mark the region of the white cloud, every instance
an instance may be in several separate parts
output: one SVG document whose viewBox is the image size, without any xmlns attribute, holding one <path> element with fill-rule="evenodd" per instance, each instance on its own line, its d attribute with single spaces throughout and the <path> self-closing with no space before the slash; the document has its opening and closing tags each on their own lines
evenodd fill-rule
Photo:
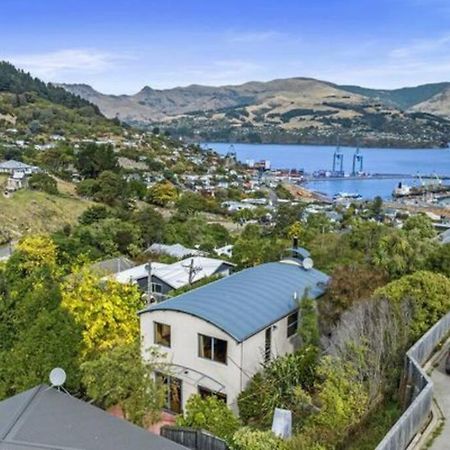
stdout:
<svg viewBox="0 0 450 450">
<path fill-rule="evenodd" d="M 8 55 L 2 56 L 2 58 L 21 68 L 31 72 L 34 75 L 47 80 L 64 79 L 68 76 L 75 74 L 90 74 L 103 72 L 113 67 L 120 61 L 129 57 L 91 49 L 63 49 L 54 52 L 12 55 Z"/>
<path fill-rule="evenodd" d="M 274 40 L 283 37 L 282 33 L 274 31 L 260 31 L 238 32 L 237 31 L 231 32 L 231 30 L 228 34 L 227 40 L 229 43 L 252 44 L 257 43 L 261 43 Z"/>
<path fill-rule="evenodd" d="M 450 34 L 448 34 L 432 39 L 427 39 L 413 40 L 410 44 L 403 47 L 396 48 L 392 50 L 389 54 L 390 57 L 395 58 L 409 58 L 418 56 L 422 55 L 426 55 L 443 52 L 448 53 L 450 49 Z"/>
</svg>

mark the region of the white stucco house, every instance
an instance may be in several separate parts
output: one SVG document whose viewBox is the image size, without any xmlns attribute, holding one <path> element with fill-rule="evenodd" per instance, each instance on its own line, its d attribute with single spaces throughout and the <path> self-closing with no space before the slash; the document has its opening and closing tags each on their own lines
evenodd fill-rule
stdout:
<svg viewBox="0 0 450 450">
<path fill-rule="evenodd" d="M 291 352 L 295 349 L 298 320 L 298 304 L 306 289 L 313 299 L 321 296 L 329 279 L 327 275 L 302 263 L 301 259 L 288 258 L 279 262 L 268 263 L 239 272 L 179 296 L 151 306 L 140 312 L 140 318 L 143 355 L 145 359 L 147 349 L 158 345 L 166 354 L 170 369 L 168 373 L 157 373 L 156 376 L 169 385 L 167 403 L 167 408 L 176 413 L 181 412 L 191 394 L 209 395 L 213 394 L 224 400 L 237 413 L 237 398 L 254 374 L 260 370 L 263 362 L 275 357 Z"/>
</svg>

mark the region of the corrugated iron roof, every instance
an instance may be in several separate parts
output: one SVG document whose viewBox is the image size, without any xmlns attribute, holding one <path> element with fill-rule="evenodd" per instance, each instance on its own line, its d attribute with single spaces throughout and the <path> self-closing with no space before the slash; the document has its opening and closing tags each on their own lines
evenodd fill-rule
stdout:
<svg viewBox="0 0 450 450">
<path fill-rule="evenodd" d="M 225 278 L 147 308 L 140 313 L 162 310 L 172 310 L 196 316 L 213 324 L 231 336 L 237 341 L 241 342 L 273 323 L 279 320 L 297 309 L 299 300 L 307 289 L 311 298 L 316 298 L 324 293 L 325 285 L 329 279 L 327 275 L 315 269 L 306 270 L 298 264 L 291 261 L 264 264 L 253 268 L 247 269 Z"/>
<path fill-rule="evenodd" d="M 64 449 L 95 450 L 182 450 L 187 448 L 149 432 L 126 421 L 112 416 L 100 409 L 66 394 L 44 385 L 40 385 L 6 400 L 0 402 L 0 450 L 37 449 L 60 450 Z"/>
</svg>

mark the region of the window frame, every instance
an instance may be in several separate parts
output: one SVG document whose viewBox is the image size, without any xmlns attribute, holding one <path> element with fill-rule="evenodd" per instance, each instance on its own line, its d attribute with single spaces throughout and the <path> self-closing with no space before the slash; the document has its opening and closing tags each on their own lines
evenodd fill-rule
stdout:
<svg viewBox="0 0 450 450">
<path fill-rule="evenodd" d="M 162 294 L 163 288 L 162 284 L 161 283 L 153 282 L 151 284 L 151 292 L 155 294 Z M 158 290 L 154 288 L 158 288 L 160 290 Z"/>
<path fill-rule="evenodd" d="M 299 321 L 299 314 L 298 310 L 288 315 L 286 320 L 287 326 L 287 338 L 291 338 L 291 337 L 296 335 L 297 333 Z M 290 321 L 293 316 L 295 316 L 295 319 L 291 324 Z"/>
<path fill-rule="evenodd" d="M 204 359 L 222 364 L 227 365 L 228 359 L 228 341 L 223 339 L 217 338 L 213 336 L 205 335 L 201 333 L 198 333 L 198 357 Z M 222 341 L 225 345 L 225 356 L 224 361 L 216 359 L 216 354 L 215 350 L 216 346 L 216 341 Z M 206 356 L 202 356 L 202 353 L 204 353 L 202 344 L 205 337 L 211 341 L 211 357 Z"/>
<path fill-rule="evenodd" d="M 154 326 L 154 344 L 162 346 L 166 348 L 171 348 L 171 325 L 156 321 L 153 322 Z M 158 334 L 158 326 L 164 327 L 168 327 L 169 331 L 169 333 L 168 346 L 166 343 L 158 342 L 157 336 Z M 159 334 L 162 336 L 162 333 Z"/>
<path fill-rule="evenodd" d="M 163 373 L 164 372 L 155 371 L 154 374 L 156 383 L 160 382 L 166 387 L 165 400 L 165 406 L 162 408 L 172 413 L 181 414 L 183 410 L 183 380 L 179 378 Z M 178 403 L 180 408 L 173 408 L 174 405 L 177 404 L 173 396 L 174 388 L 176 388 L 179 394 Z"/>
<path fill-rule="evenodd" d="M 219 400 L 223 401 L 226 405 L 227 403 L 227 398 L 228 400 L 227 394 L 210 389 L 200 385 L 198 385 L 198 394 L 203 398 L 211 397 L 215 397 Z"/>
</svg>

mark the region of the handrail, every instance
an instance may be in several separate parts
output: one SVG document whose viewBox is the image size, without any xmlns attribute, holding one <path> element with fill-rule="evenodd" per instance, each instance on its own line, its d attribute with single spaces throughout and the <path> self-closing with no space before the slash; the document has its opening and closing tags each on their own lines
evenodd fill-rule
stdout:
<svg viewBox="0 0 450 450">
<path fill-rule="evenodd" d="M 450 313 L 447 313 L 426 332 L 406 353 L 405 366 L 403 377 L 403 381 L 405 401 L 408 406 L 400 417 L 376 448 L 376 450 L 403 450 L 407 447 L 424 425 L 430 415 L 433 396 L 433 384 L 431 380 L 423 369 L 422 365 L 427 362 L 437 346 L 450 331 Z"/>
</svg>

